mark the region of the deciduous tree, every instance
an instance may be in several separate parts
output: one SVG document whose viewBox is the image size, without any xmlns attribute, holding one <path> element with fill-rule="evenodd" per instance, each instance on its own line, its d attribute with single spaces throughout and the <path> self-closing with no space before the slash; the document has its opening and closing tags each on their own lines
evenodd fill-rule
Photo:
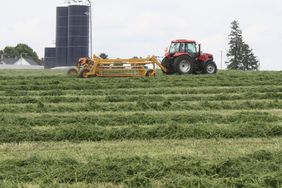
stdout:
<svg viewBox="0 0 282 188">
<path fill-rule="evenodd" d="M 37 54 L 32 48 L 25 44 L 21 43 L 15 47 L 11 47 L 9 46 L 5 47 L 3 52 L 5 57 L 13 58 L 20 57 L 27 57 L 31 58 L 38 63 L 40 63 L 40 60 Z"/>
<path fill-rule="evenodd" d="M 105 53 L 101 53 L 100 52 L 99 57 L 103 59 L 108 59 L 108 55 Z"/>
</svg>

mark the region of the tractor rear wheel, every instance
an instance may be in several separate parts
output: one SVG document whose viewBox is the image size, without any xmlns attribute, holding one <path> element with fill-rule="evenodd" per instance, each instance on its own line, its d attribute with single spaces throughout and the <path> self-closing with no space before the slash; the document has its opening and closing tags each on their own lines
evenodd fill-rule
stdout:
<svg viewBox="0 0 282 188">
<path fill-rule="evenodd" d="M 79 77 L 82 78 L 88 78 L 87 72 L 88 74 L 90 70 L 88 69 L 82 69 L 80 72 Z"/>
<path fill-rule="evenodd" d="M 188 56 L 181 56 L 177 58 L 176 58 L 173 66 L 174 66 L 175 73 L 176 72 L 180 74 L 189 74 L 193 73 L 193 63 L 192 59 Z"/>
<path fill-rule="evenodd" d="M 204 73 L 207 74 L 216 74 L 217 70 L 217 65 L 212 61 L 208 61 L 204 66 Z"/>
<path fill-rule="evenodd" d="M 167 69 L 167 72 L 165 72 L 161 69 L 163 73 L 168 74 L 166 75 L 174 74 L 175 73 L 172 67 L 170 66 L 169 61 L 166 57 L 162 60 L 161 65 Z"/>
<path fill-rule="evenodd" d="M 76 76 L 78 73 L 77 69 L 73 68 L 72 68 L 68 70 L 67 74 L 70 76 Z"/>
</svg>

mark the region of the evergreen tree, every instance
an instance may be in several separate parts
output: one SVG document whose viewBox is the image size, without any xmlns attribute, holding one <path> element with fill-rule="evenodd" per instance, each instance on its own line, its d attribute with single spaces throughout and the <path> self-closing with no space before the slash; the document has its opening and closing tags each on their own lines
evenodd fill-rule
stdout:
<svg viewBox="0 0 282 188">
<path fill-rule="evenodd" d="M 4 57 L 4 53 L 1 49 L 0 52 L 0 62 Z"/>
<path fill-rule="evenodd" d="M 242 69 L 245 70 L 258 70 L 259 68 L 259 63 L 256 56 L 254 54 L 252 50 L 253 49 L 250 49 L 249 45 L 244 43 L 242 47 L 243 56 L 242 65 L 243 65 Z"/>
<path fill-rule="evenodd" d="M 229 45 L 230 48 L 227 54 L 228 60 L 226 63 L 228 69 L 238 70 L 258 70 L 259 66 L 259 62 L 253 52 L 250 48 L 248 44 L 247 44 L 243 41 L 242 32 L 237 21 L 233 21 L 231 24 L 231 32 L 229 35 L 229 40 L 230 38 Z"/>
<path fill-rule="evenodd" d="M 239 25 L 237 21 L 233 21 L 231 24 L 231 32 L 229 35 L 229 40 L 230 38 L 229 44 L 230 48 L 227 54 L 228 60 L 228 62 L 226 62 L 228 65 L 227 69 L 239 69 L 240 67 L 240 63 L 242 60 L 242 47 L 243 41 L 242 36 L 242 32 L 239 27 Z"/>
</svg>

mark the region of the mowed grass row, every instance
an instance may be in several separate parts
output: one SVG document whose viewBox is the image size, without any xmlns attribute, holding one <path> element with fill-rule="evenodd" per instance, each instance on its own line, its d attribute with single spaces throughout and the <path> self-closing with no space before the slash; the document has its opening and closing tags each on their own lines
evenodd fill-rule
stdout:
<svg viewBox="0 0 282 188">
<path fill-rule="evenodd" d="M 179 80 L 179 81 L 172 79 L 176 77 L 172 77 L 170 81 L 161 80 L 157 78 L 145 78 L 137 80 L 136 78 L 132 78 L 136 82 L 127 82 L 126 78 L 119 78 L 123 82 L 110 82 L 110 79 L 107 83 L 100 82 L 101 78 L 96 78 L 96 83 L 91 82 L 89 83 L 85 83 L 79 79 L 75 79 L 71 80 L 67 83 L 49 84 L 40 83 L 40 81 L 33 81 L 33 85 L 15 85 L 11 83 L 7 83 L 7 85 L 3 84 L 0 86 L 0 90 L 13 90 L 17 89 L 24 90 L 57 90 L 69 90 L 73 89 L 82 90 L 86 90 L 90 88 L 98 90 L 101 89 L 118 89 L 122 88 L 125 89 L 138 88 L 143 89 L 152 88 L 150 89 L 161 87 L 188 87 L 211 86 L 229 87 L 234 86 L 250 86 L 259 85 L 264 86 L 266 85 L 281 86 L 282 79 L 276 80 L 272 80 L 260 81 L 254 82 L 254 80 L 238 80 L 237 82 L 233 82 L 227 81 L 223 82 L 220 80 L 213 80 L 213 77 L 206 77 L 206 80 L 203 81 L 195 79 L 194 81 Z M 77 83 L 71 83 L 71 81 L 75 81 Z M 149 79 L 156 79 L 152 80 Z"/>
<path fill-rule="evenodd" d="M 5 115 L 1 117 L 0 130 L 0 143 L 11 142 L 34 141 L 62 141 L 66 140 L 73 141 L 92 141 L 133 139 L 176 139 L 199 138 L 207 138 L 205 139 L 218 138 L 271 137 L 277 137 L 282 136 L 282 123 L 281 111 L 276 112 L 277 116 L 267 112 L 247 112 L 238 112 L 227 114 L 204 112 L 198 113 L 192 112 L 186 112 L 156 113 L 152 112 L 146 113 L 142 112 L 134 113 L 114 113 L 98 114 L 92 113 L 82 114 L 56 115 L 54 114 L 21 116 L 9 115 Z"/>
<path fill-rule="evenodd" d="M 111 88 L 105 89 L 94 89 L 90 87 L 86 89 L 80 89 L 76 90 L 72 89 L 62 90 L 57 89 L 45 90 L 23 90 L 18 88 L 15 90 L 10 89 L 4 90 L 0 90 L 1 96 L 12 97 L 18 96 L 19 97 L 29 96 L 46 97 L 51 96 L 49 97 L 55 96 L 53 97 L 60 96 L 77 96 L 81 97 L 86 96 L 104 96 L 102 95 L 109 96 L 114 95 L 118 96 L 123 95 L 129 96 L 130 95 L 190 95 L 221 94 L 232 94 L 236 93 L 238 94 L 249 93 L 250 95 L 254 94 L 269 93 L 276 93 L 282 92 L 282 86 L 272 85 L 265 86 L 237 86 L 229 87 L 231 86 L 221 87 L 223 86 L 217 87 L 204 86 L 194 87 L 166 87 L 150 88 L 142 89 L 144 88 L 115 89 Z"/>
<path fill-rule="evenodd" d="M 40 77 L 40 70 L 37 76 L 33 76 L 24 75 L 23 72 L 18 72 L 19 74 L 17 78 L 6 73 L 2 74 L 0 78 L 2 78 L 0 82 L 0 90 L 12 90 L 16 89 L 27 90 L 46 90 L 59 89 L 57 90 L 81 89 L 86 90 L 90 88 L 93 89 L 117 89 L 121 88 L 126 89 L 138 88 L 143 89 L 163 87 L 183 87 L 220 86 L 264 86 L 268 85 L 279 86 L 282 81 L 281 72 L 264 72 L 248 73 L 224 72 L 215 76 L 200 75 L 184 76 L 175 75 L 171 76 L 160 75 L 154 79 L 150 78 L 121 78 L 117 79 L 107 78 L 95 78 L 95 80 L 91 79 L 86 80 L 82 79 L 68 78 L 56 75 L 43 76 L 47 73 L 44 73 Z"/>
<path fill-rule="evenodd" d="M 104 159 L 109 157 L 118 158 L 124 158 L 137 156 L 142 157 L 148 157 L 162 159 L 174 157 L 178 155 L 189 156 L 209 161 L 214 160 L 219 161 L 225 158 L 236 158 L 242 156 L 251 154 L 257 151 L 264 150 L 271 152 L 278 152 L 281 150 L 282 138 L 251 138 L 229 139 L 187 139 L 183 140 L 175 139 L 170 140 L 164 139 L 140 140 L 122 140 L 113 142 L 111 141 L 89 142 L 71 142 L 67 141 L 61 142 L 32 142 L 10 143 L 4 143 L 0 144 L 0 161 L 4 161 L 8 159 L 16 159 L 16 160 L 28 158 L 32 155 L 45 159 L 53 158 L 58 160 L 64 157 L 71 158 L 80 162 L 86 162 L 89 158 Z M 17 154 L 21 152 L 21 156 Z"/>
<path fill-rule="evenodd" d="M 171 81 L 167 81 L 163 80 L 163 81 L 157 78 L 146 78 L 142 81 L 133 78 L 134 82 L 126 82 L 125 78 L 119 78 L 123 82 L 108 82 L 106 83 L 100 82 L 101 78 L 96 78 L 96 83 L 90 82 L 92 83 L 84 83 L 77 79 L 69 80 L 69 83 L 63 84 L 65 83 L 59 84 L 53 84 L 49 85 L 49 84 L 40 83 L 40 81 L 36 81 L 31 85 L 14 85 L 11 83 L 7 83 L 7 85 L 2 84 L 0 87 L 1 90 L 13 90 L 17 89 L 24 90 L 57 90 L 66 90 L 77 89 L 86 90 L 90 88 L 98 90 L 101 89 L 118 89 L 122 88 L 125 89 L 138 88 L 143 89 L 152 88 L 150 89 L 161 87 L 188 87 L 211 86 L 229 87 L 234 86 L 254 86 L 254 83 L 252 80 L 241 80 L 236 83 L 227 82 L 215 81 L 209 80 L 213 77 L 206 77 L 206 81 L 193 80 L 195 81 L 191 82 L 183 80 L 179 81 L 176 81 L 171 78 Z M 266 86 L 266 85 L 281 86 L 282 79 L 275 81 L 258 81 L 255 85 L 259 85 Z M 150 81 L 149 79 L 155 79 L 154 81 Z M 71 81 L 75 81 L 77 83 L 71 83 Z M 109 78 L 104 78 L 107 79 Z"/>
<path fill-rule="evenodd" d="M 281 176 L 282 154 L 280 146 L 281 144 L 281 138 L 277 139 L 251 139 L 229 140 L 191 140 L 187 141 L 177 140 L 125 141 L 119 142 L 81 143 L 77 144 L 64 142 L 65 143 L 23 143 L 18 145 L 10 144 L 0 145 L 0 179 L 6 181 L 0 181 L 0 185 L 5 187 L 41 185 L 43 187 L 75 186 L 84 187 L 98 186 L 105 187 L 208 187 L 221 188 L 242 186 L 251 187 L 278 187 L 282 182 Z M 22 155 L 16 155 L 19 151 Z"/>
<path fill-rule="evenodd" d="M 92 101 L 81 103 L 70 103 L 72 102 L 64 103 L 57 102 L 55 103 L 44 103 L 40 101 L 36 103 L 4 104 L 0 104 L 0 113 L 41 113 L 45 112 L 46 113 L 51 112 L 55 113 L 62 112 L 107 112 L 109 111 L 114 112 L 118 111 L 120 112 L 143 111 L 185 111 L 194 110 L 196 111 L 205 110 L 265 110 L 282 109 L 282 100 L 276 99 L 274 100 L 251 100 L 211 101 L 207 100 L 197 101 L 182 101 L 172 102 L 168 100 L 164 100 L 163 102 L 154 102 L 138 100 L 137 102 L 100 102 Z"/>
<path fill-rule="evenodd" d="M 36 113 L 24 114 L 1 114 L 0 117 L 1 121 L 0 126 L 11 126 L 13 125 L 22 127 L 31 126 L 52 126 L 57 127 L 63 125 L 70 125 L 79 124 L 83 125 L 107 127 L 114 126 L 139 125 L 148 125 L 185 124 L 189 125 L 194 124 L 235 124 L 260 124 L 275 123 L 280 124 L 282 121 L 282 110 L 276 110 L 271 113 L 264 111 L 265 112 L 255 111 L 233 111 L 229 112 L 217 111 L 212 112 L 206 111 L 174 111 L 160 112 L 152 111 L 144 112 L 140 111 L 136 112 L 113 112 L 97 113 L 93 112 L 81 113 L 60 113 L 56 114 L 50 113 L 44 113 L 40 114 Z"/>
<path fill-rule="evenodd" d="M 282 126 L 280 123 L 279 125 L 270 123 L 269 124 L 261 123 L 256 125 L 244 124 L 240 125 L 232 124 L 227 125 L 223 124 L 215 124 L 173 125 L 134 126 L 112 127 L 108 128 L 90 125 L 63 125 L 59 127 L 22 127 L 16 126 L 2 127 L 0 128 L 1 134 L 0 143 L 30 141 L 66 141 L 66 140 L 75 142 L 84 141 L 95 141 L 112 140 L 110 141 L 129 139 L 127 140 L 132 140 L 136 139 L 140 140 L 155 139 L 184 139 L 195 138 L 199 139 L 226 138 L 259 138 L 278 137 L 282 136 Z"/>
<path fill-rule="evenodd" d="M 86 95 L 80 96 L 74 95 L 52 96 L 2 96 L 0 99 L 0 104 L 21 104 L 36 103 L 40 102 L 45 103 L 81 103 L 102 102 L 136 102 L 140 101 L 155 102 L 159 102 L 168 101 L 173 102 L 192 101 L 190 102 L 197 101 L 223 101 L 246 100 L 267 100 L 278 99 L 276 100 L 282 99 L 282 92 L 275 92 L 255 93 L 246 92 L 248 93 L 239 92 L 235 93 L 231 93 L 209 94 L 155 94 L 133 95 L 116 95 L 118 94 L 113 95 L 99 96 Z"/>
</svg>

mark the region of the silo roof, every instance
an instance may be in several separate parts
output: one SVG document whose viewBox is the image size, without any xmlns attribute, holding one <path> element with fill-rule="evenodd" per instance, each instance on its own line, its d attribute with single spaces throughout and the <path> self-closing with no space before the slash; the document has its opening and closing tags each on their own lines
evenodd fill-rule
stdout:
<svg viewBox="0 0 282 188">
<path fill-rule="evenodd" d="M 64 6 L 73 5 L 79 5 L 86 6 L 90 6 L 89 2 L 87 1 L 89 0 L 67 0 L 65 1 L 67 5 Z"/>
</svg>

